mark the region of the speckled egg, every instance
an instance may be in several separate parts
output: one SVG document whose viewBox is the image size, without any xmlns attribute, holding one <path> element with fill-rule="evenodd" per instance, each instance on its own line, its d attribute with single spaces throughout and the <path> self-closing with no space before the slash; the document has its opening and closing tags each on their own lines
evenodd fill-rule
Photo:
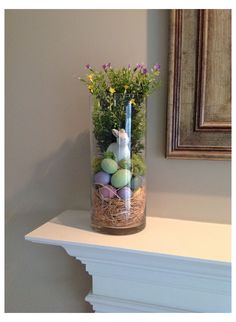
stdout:
<svg viewBox="0 0 236 322">
<path fill-rule="evenodd" d="M 108 158 L 106 158 L 102 160 L 101 165 L 102 169 L 107 173 L 112 174 L 116 172 L 118 168 L 118 166 L 115 160 Z"/>
<path fill-rule="evenodd" d="M 113 198 L 116 194 L 116 189 L 110 185 L 106 185 L 106 186 L 101 187 L 99 190 L 101 197 L 105 199 L 109 199 Z"/>
<path fill-rule="evenodd" d="M 132 190 L 136 190 L 143 185 L 143 178 L 140 176 L 136 176 L 132 178 L 131 181 L 131 186 Z"/>
<path fill-rule="evenodd" d="M 119 161 L 119 166 L 124 169 L 130 169 L 131 167 L 131 160 L 129 159 L 123 159 Z"/>
<path fill-rule="evenodd" d="M 111 182 L 112 185 L 117 188 L 121 188 L 127 185 L 130 181 L 132 176 L 130 171 L 126 169 L 121 169 L 116 172 L 116 173 L 112 175 Z"/>
<path fill-rule="evenodd" d="M 109 183 L 110 181 L 110 175 L 108 173 L 101 171 L 97 173 L 94 176 L 94 183 L 97 184 L 105 185 Z"/>
<path fill-rule="evenodd" d="M 127 200 L 131 198 L 132 194 L 132 190 L 128 187 L 124 187 L 122 188 L 118 191 L 118 193 L 119 197 L 123 199 L 123 200 Z"/>
</svg>

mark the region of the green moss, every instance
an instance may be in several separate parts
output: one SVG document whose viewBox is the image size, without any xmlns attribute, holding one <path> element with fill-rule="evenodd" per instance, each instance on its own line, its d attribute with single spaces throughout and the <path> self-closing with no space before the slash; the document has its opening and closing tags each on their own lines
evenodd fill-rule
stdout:
<svg viewBox="0 0 236 322">
<path fill-rule="evenodd" d="M 104 151 L 103 158 L 110 158 L 114 160 L 115 160 L 115 156 L 113 152 L 111 151 L 106 151 L 105 153 Z"/>
<path fill-rule="evenodd" d="M 129 159 L 123 159 L 119 161 L 119 166 L 124 169 L 130 169 L 131 167 L 131 160 Z"/>
<path fill-rule="evenodd" d="M 145 163 L 141 155 L 139 154 L 134 153 L 133 152 L 131 161 L 132 165 L 132 168 L 131 168 L 133 176 L 141 176 L 145 174 L 146 168 Z"/>
<path fill-rule="evenodd" d="M 104 158 L 100 157 L 97 157 L 93 159 L 92 164 L 92 168 L 94 172 L 95 173 L 96 173 L 102 170 L 101 165 L 102 159 Z"/>
</svg>

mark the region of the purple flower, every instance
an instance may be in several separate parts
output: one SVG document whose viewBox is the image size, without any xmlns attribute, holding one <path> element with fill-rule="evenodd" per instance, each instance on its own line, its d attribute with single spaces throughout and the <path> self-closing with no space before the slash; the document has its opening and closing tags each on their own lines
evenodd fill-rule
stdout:
<svg viewBox="0 0 236 322">
<path fill-rule="evenodd" d="M 142 72 L 145 76 L 148 72 L 147 68 L 143 68 Z"/>
<path fill-rule="evenodd" d="M 128 69 L 131 69 L 131 64 L 128 64 Z"/>
<path fill-rule="evenodd" d="M 144 65 L 142 64 L 137 64 L 136 67 L 136 69 L 141 69 L 139 70 L 143 69 Z"/>
<path fill-rule="evenodd" d="M 108 64 L 103 64 L 102 67 L 104 70 L 105 71 L 107 71 L 107 69 L 111 68 L 111 63 L 106 63 Z"/>
<path fill-rule="evenodd" d="M 90 69 L 92 67 L 88 64 L 86 64 L 85 67 L 86 69 Z"/>
<path fill-rule="evenodd" d="M 160 71 L 160 64 L 155 64 L 154 67 L 155 70 Z"/>
</svg>

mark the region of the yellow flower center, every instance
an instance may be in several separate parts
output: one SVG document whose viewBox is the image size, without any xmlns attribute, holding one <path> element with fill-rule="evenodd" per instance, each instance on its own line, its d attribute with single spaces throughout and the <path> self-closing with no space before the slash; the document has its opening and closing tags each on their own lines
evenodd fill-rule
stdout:
<svg viewBox="0 0 236 322">
<path fill-rule="evenodd" d="M 86 77 L 91 81 L 93 81 L 93 74 L 90 74 Z"/>
<path fill-rule="evenodd" d="M 88 88 L 89 89 L 92 94 L 93 92 L 93 86 L 91 85 L 89 85 Z"/>
<path fill-rule="evenodd" d="M 111 94 L 114 94 L 116 92 L 114 88 L 110 87 L 109 90 Z"/>
</svg>

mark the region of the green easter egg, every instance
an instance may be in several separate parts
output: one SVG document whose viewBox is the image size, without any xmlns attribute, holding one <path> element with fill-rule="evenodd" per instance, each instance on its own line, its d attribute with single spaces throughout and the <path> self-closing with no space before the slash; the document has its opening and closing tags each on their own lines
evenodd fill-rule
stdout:
<svg viewBox="0 0 236 322">
<path fill-rule="evenodd" d="M 129 159 L 123 159 L 119 161 L 119 166 L 124 169 L 130 169 L 131 167 L 131 160 Z"/>
<path fill-rule="evenodd" d="M 108 158 L 106 158 L 102 160 L 101 165 L 102 169 L 106 172 L 110 174 L 112 174 L 116 172 L 118 168 L 118 166 L 116 162 L 112 159 Z"/>
<path fill-rule="evenodd" d="M 132 176 L 130 171 L 126 169 L 120 169 L 114 174 L 113 175 L 111 179 L 111 182 L 114 187 L 119 188 L 126 186 L 130 181 Z"/>
<path fill-rule="evenodd" d="M 143 182 L 143 181 L 142 177 L 138 176 L 136 176 L 132 178 L 131 181 L 131 189 L 133 190 L 137 190 L 138 188 L 142 186 Z"/>
</svg>

